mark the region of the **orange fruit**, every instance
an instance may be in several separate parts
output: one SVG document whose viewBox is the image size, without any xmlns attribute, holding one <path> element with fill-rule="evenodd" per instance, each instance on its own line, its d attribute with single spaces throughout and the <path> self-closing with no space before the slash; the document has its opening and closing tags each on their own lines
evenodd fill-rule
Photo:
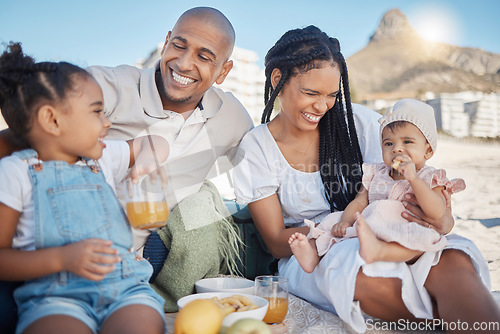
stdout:
<svg viewBox="0 0 500 334">
<path fill-rule="evenodd" d="M 222 311 L 216 303 L 209 299 L 197 299 L 188 303 L 179 311 L 174 323 L 174 334 L 217 334 L 222 326 L 223 316 Z"/>
</svg>

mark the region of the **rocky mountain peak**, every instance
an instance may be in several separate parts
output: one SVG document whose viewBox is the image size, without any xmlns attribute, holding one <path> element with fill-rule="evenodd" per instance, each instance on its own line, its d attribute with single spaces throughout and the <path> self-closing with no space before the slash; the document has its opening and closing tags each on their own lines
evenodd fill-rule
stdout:
<svg viewBox="0 0 500 334">
<path fill-rule="evenodd" d="M 401 38 L 405 38 L 418 36 L 417 32 L 413 28 L 410 24 L 407 17 L 397 8 L 388 11 L 382 18 L 378 27 L 376 31 L 370 38 L 370 42 Z"/>
<path fill-rule="evenodd" d="M 431 42 L 419 37 L 417 33 L 411 26 L 406 16 L 399 9 L 392 9 L 383 16 L 377 29 L 366 46 L 361 50 L 347 59 L 349 71 L 350 83 L 360 100 L 387 99 L 395 99 L 407 97 L 417 97 L 420 92 L 431 91 L 435 93 L 468 91 L 495 92 L 500 92 L 500 54 L 493 53 L 478 49 L 456 46 L 439 42 Z"/>
</svg>

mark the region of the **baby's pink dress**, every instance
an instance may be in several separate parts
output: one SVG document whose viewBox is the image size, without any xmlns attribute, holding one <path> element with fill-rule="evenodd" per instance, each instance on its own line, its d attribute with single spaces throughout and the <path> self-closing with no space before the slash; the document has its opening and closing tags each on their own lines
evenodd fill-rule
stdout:
<svg viewBox="0 0 500 334">
<path fill-rule="evenodd" d="M 361 213 L 377 237 L 388 242 L 396 242 L 407 248 L 422 251 L 438 251 L 446 245 L 446 238 L 431 228 L 424 227 L 416 223 L 410 222 L 401 217 L 401 213 L 406 210 L 401 202 L 406 194 L 413 192 L 409 182 L 405 180 L 393 180 L 390 176 L 390 168 L 382 163 L 377 164 L 363 164 L 363 176 L 362 181 L 363 185 L 368 191 L 369 204 Z M 357 236 L 355 226 L 347 228 L 345 238 L 335 238 L 331 233 L 332 226 L 338 222 L 343 212 L 334 212 L 325 217 L 318 226 L 314 228 L 314 223 L 306 220 L 305 223 L 311 228 L 307 238 L 316 238 L 316 245 L 320 256 L 324 255 L 333 244 L 346 238 L 351 238 Z M 443 186 L 452 194 L 465 189 L 465 182 L 461 179 L 448 180 L 445 171 L 428 166 L 424 167 L 416 173 L 431 188 Z"/>
</svg>

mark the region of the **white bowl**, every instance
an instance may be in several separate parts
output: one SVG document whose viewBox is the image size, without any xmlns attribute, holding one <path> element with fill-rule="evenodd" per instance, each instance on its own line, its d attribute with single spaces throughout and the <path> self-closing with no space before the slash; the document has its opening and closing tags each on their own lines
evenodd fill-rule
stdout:
<svg viewBox="0 0 500 334">
<path fill-rule="evenodd" d="M 258 296 L 247 294 L 239 294 L 249 298 L 259 308 L 252 310 L 247 311 L 235 312 L 231 313 L 224 317 L 222 324 L 222 326 L 230 326 L 237 321 L 244 318 L 254 318 L 261 321 L 264 317 L 267 311 L 269 303 L 266 299 Z M 217 297 L 220 299 L 233 296 L 237 293 L 217 292 L 211 292 L 209 293 L 199 293 L 190 295 L 183 297 L 177 301 L 177 305 L 179 309 L 182 309 L 185 305 L 191 301 L 198 299 L 209 299 L 213 297 Z"/>
<path fill-rule="evenodd" d="M 245 278 L 233 277 L 219 277 L 215 278 L 208 278 L 199 280 L 195 283 L 196 293 L 211 292 L 230 292 L 236 294 L 254 294 L 254 281 Z"/>
</svg>

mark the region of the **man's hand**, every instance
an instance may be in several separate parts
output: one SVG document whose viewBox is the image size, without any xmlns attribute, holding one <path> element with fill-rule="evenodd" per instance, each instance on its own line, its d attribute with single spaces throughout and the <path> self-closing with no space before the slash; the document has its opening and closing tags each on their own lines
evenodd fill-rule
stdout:
<svg viewBox="0 0 500 334">
<path fill-rule="evenodd" d="M 131 149 L 130 174 L 126 177 L 131 179 L 133 183 L 137 183 L 141 177 L 149 174 L 152 182 L 155 182 L 157 177 L 161 180 L 162 184 L 166 186 L 167 180 L 167 174 L 163 165 L 170 153 L 170 147 L 168 142 L 162 137 L 154 135 L 141 137 L 132 140 L 128 140 Z"/>
<path fill-rule="evenodd" d="M 405 195 L 405 201 L 402 202 L 406 208 L 411 214 L 407 212 L 402 212 L 402 217 L 410 222 L 414 222 L 419 224 L 425 227 L 429 227 L 435 229 L 439 233 L 443 235 L 449 233 L 452 229 L 454 225 L 454 219 L 452 215 L 451 202 L 451 195 L 447 191 L 443 189 L 442 193 L 445 198 L 446 204 L 446 208 L 444 213 L 442 217 L 438 219 L 431 219 L 425 215 L 419 206 L 414 195 L 410 194 Z"/>
</svg>

